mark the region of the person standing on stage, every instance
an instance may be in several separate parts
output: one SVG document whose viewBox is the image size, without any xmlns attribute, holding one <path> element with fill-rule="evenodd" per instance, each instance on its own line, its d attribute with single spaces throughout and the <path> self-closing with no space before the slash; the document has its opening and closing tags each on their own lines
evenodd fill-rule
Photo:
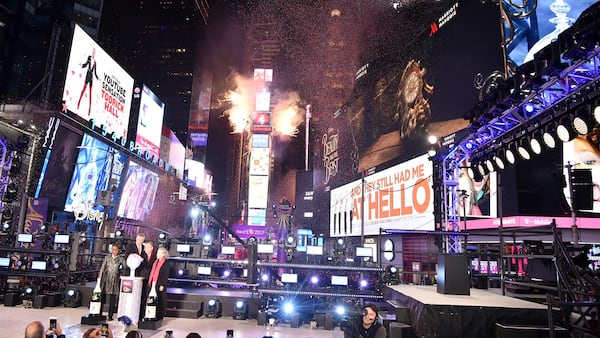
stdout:
<svg viewBox="0 0 600 338">
<path fill-rule="evenodd" d="M 102 302 L 101 310 L 108 296 L 109 300 L 108 319 L 113 321 L 113 316 L 117 309 L 117 299 L 120 289 L 120 276 L 124 266 L 125 266 L 125 259 L 119 255 L 120 249 L 118 243 L 113 243 L 111 247 L 111 254 L 106 256 L 105 257 L 99 273 L 100 283 L 102 294 Z"/>
<path fill-rule="evenodd" d="M 157 251 L 152 241 L 146 241 L 144 244 L 144 249 L 146 257 L 138 269 L 140 277 L 144 277 L 144 282 L 142 290 L 142 294 L 144 297 L 141 302 L 140 319 L 142 319 L 145 313 L 146 296 L 149 292 L 149 287 L 147 283 L 149 279 L 152 268 L 157 258 Z"/>
<path fill-rule="evenodd" d="M 136 236 L 135 242 L 129 242 L 125 249 L 125 258 L 129 257 L 130 254 L 136 254 L 143 258 L 142 259 L 146 260 L 146 253 L 144 249 L 145 234 L 139 232 Z M 141 271 L 144 262 L 142 262 L 142 266 L 138 267 L 135 272 L 135 276 L 139 277 L 142 276 Z M 129 274 L 129 271 L 126 271 L 126 274 Z"/>
<path fill-rule="evenodd" d="M 168 250 L 161 246 L 157 251 L 157 258 L 152 267 L 147 283 L 147 290 L 144 299 L 147 299 L 149 293 L 153 282 L 156 282 L 156 291 L 158 295 L 158 305 L 156 319 L 161 319 L 164 317 L 166 310 L 166 300 L 167 284 L 170 271 L 170 265 L 168 261 Z"/>
</svg>

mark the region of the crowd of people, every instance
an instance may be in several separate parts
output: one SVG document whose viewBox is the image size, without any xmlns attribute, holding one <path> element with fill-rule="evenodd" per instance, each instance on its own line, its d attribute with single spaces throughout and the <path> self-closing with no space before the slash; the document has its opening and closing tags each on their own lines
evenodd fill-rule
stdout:
<svg viewBox="0 0 600 338">
<path fill-rule="evenodd" d="M 48 327 L 47 329 L 41 321 L 34 321 L 26 326 L 25 331 L 24 338 L 46 338 L 50 337 L 59 338 L 66 338 L 66 336 L 63 332 L 59 322 L 57 319 L 55 327 Z M 89 328 L 83 333 L 82 338 L 106 337 L 113 338 L 113 331 L 110 329 L 107 330 L 101 326 L 99 327 L 93 327 Z M 126 333 L 125 338 L 143 338 L 143 333 L 138 330 L 132 330 Z M 202 338 L 200 334 L 196 332 L 191 332 L 186 335 L 185 338 Z M 165 331 L 164 336 L 166 338 L 174 338 L 171 332 Z"/>
</svg>

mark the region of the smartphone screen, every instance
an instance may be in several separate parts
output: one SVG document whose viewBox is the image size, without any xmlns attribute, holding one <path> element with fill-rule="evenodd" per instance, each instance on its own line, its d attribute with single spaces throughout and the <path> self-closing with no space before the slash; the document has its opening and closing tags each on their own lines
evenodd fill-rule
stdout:
<svg viewBox="0 0 600 338">
<path fill-rule="evenodd" d="M 166 336 L 164 337 L 169 338 L 173 338 L 173 331 L 171 330 L 166 330 Z"/>
<path fill-rule="evenodd" d="M 52 317 L 48 320 L 50 320 L 50 329 L 56 329 L 57 325 L 57 319 L 53 317 Z"/>
<path fill-rule="evenodd" d="M 108 337 L 108 332 L 109 328 L 107 323 L 102 323 L 101 326 L 101 336 L 104 337 Z"/>
</svg>

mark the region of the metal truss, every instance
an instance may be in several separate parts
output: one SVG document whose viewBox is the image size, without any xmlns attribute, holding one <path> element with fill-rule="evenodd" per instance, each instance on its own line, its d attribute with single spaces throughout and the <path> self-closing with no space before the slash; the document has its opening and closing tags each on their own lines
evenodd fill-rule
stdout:
<svg viewBox="0 0 600 338">
<path fill-rule="evenodd" d="M 594 49 L 580 59 L 572 62 L 570 66 L 559 72 L 549 72 L 538 77 L 527 79 L 507 100 L 494 106 L 488 113 L 492 117 L 480 126 L 471 131 L 469 135 L 449 149 L 442 160 L 443 172 L 443 183 L 442 208 L 445 230 L 454 232 L 459 230 L 458 190 L 457 189 L 460 166 L 466 166 L 467 159 L 480 158 L 496 150 L 512 140 L 527 134 L 536 129 L 542 128 L 547 124 L 600 94 L 600 47 Z M 454 235 L 449 235 L 446 241 L 446 249 L 448 253 L 462 253 L 461 237 Z"/>
</svg>

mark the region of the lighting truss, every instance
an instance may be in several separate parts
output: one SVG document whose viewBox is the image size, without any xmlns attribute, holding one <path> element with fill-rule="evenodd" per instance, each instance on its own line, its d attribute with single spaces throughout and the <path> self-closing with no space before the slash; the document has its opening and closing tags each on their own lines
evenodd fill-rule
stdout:
<svg viewBox="0 0 600 338">
<path fill-rule="evenodd" d="M 442 221 L 446 231 L 459 231 L 460 219 L 457 200 L 457 190 L 460 165 L 464 164 L 469 157 L 482 156 L 497 149 L 500 145 L 514 138 L 516 132 L 528 133 L 527 127 L 534 124 L 542 128 L 548 123 L 569 111 L 588 99 L 600 95 L 600 48 L 596 48 L 580 60 L 573 61 L 571 65 L 558 74 L 550 76 L 546 75 L 545 82 L 537 88 L 522 91 L 523 97 L 517 102 L 513 102 L 495 117 L 478 127 L 462 140 L 447 151 L 442 160 L 443 172 L 442 176 L 443 184 Z M 446 252 L 451 253 L 458 253 L 462 252 L 460 235 L 448 235 L 446 241 Z"/>
</svg>

